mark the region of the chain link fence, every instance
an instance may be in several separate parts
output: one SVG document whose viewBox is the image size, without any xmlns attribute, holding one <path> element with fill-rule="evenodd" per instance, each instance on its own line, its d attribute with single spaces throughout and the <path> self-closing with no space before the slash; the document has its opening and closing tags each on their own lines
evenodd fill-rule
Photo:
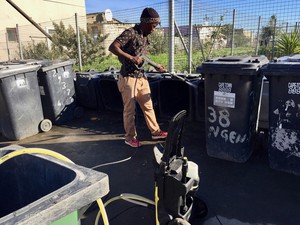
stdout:
<svg viewBox="0 0 300 225">
<path fill-rule="evenodd" d="M 295 0 L 291 0 L 281 1 L 277 0 L 271 1 L 264 1 L 254 0 L 250 2 L 245 0 L 238 1 L 234 0 L 220 1 L 222 0 L 193 0 L 192 34 L 189 31 L 190 0 L 176 0 L 173 14 L 175 19 L 175 35 L 174 39 L 175 47 L 175 60 L 174 64 L 175 70 L 186 70 L 188 66 L 188 58 L 189 37 L 192 35 L 192 45 L 193 53 L 191 58 L 193 67 L 192 71 L 207 58 L 228 55 L 265 55 L 270 59 L 279 56 L 276 48 L 276 44 L 282 33 L 290 33 L 295 30 L 299 30 L 300 10 L 300 4 Z M 114 19 L 121 24 L 125 24 L 124 28 L 138 22 L 142 11 L 146 7 L 152 7 L 156 9 L 160 15 L 161 19 L 161 23 L 157 30 L 161 33 L 158 37 L 152 37 L 152 55 L 164 54 L 166 59 L 165 63 L 167 64 L 168 58 L 168 32 L 170 31 L 169 22 L 169 1 L 162 1 L 161 3 L 151 4 L 145 6 L 115 11 L 112 11 Z M 0 34 L 1 40 L 6 40 L 0 43 L 0 48 L 1 60 L 6 57 L 7 60 L 18 59 L 21 55 L 20 48 L 29 44 L 41 41 L 45 41 L 50 47 L 51 43 L 38 29 L 32 29 L 33 25 L 17 27 L 18 35 L 14 35 L 9 29 L 4 30 L 0 30 Z M 70 25 L 75 29 L 75 14 L 74 17 L 66 18 L 56 21 L 51 21 L 39 22 L 40 26 L 50 34 L 54 32 L 53 27 L 53 22 L 58 23 L 63 22 L 66 27 Z M 106 48 L 122 30 L 118 29 L 113 30 L 109 29 L 104 35 L 108 34 L 105 46 Z M 78 26 L 86 30 L 87 29 L 86 18 L 78 17 Z"/>
</svg>

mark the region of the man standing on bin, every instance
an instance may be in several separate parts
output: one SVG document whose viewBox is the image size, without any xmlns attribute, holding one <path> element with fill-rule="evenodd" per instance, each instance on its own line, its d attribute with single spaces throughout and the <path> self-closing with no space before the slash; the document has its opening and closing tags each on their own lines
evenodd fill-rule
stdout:
<svg viewBox="0 0 300 225">
<path fill-rule="evenodd" d="M 140 147 L 141 145 L 137 138 L 137 134 L 135 124 L 135 101 L 138 102 L 142 110 L 148 127 L 152 135 L 152 139 L 163 139 L 167 137 L 167 132 L 161 131 L 156 119 L 150 94 L 150 88 L 149 83 L 143 69 L 138 66 L 143 64 L 143 62 L 141 55 L 146 53 L 149 41 L 147 36 L 155 30 L 156 26 L 161 22 L 158 13 L 153 8 L 145 8 L 141 14 L 140 23 L 131 28 L 125 30 L 121 35 L 116 38 L 109 48 L 110 51 L 118 57 L 122 65 L 118 82 L 118 87 L 122 97 L 124 106 L 123 117 L 125 133 L 125 143 L 133 147 Z M 164 72 L 163 66 L 159 65 L 158 71 Z"/>
</svg>

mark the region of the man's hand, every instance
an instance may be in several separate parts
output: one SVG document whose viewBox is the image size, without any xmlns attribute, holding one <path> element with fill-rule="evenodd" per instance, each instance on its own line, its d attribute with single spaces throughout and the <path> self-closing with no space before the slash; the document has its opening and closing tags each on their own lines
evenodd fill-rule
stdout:
<svg viewBox="0 0 300 225">
<path fill-rule="evenodd" d="M 131 62 L 137 65 L 139 65 L 143 63 L 143 59 L 141 57 L 137 56 L 131 56 L 130 59 Z"/>
<path fill-rule="evenodd" d="M 155 69 L 159 72 L 163 73 L 166 72 L 166 71 L 163 65 L 159 64 L 157 65 L 160 67 L 155 67 Z"/>
</svg>

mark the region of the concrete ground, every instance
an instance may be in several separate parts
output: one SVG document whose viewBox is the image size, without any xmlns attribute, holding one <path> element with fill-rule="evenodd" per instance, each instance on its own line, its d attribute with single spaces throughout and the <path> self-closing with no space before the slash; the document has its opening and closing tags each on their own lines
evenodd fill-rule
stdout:
<svg viewBox="0 0 300 225">
<path fill-rule="evenodd" d="M 268 225 L 300 225 L 300 177 L 287 173 L 273 170 L 268 166 L 267 144 L 257 144 L 256 148 L 250 159 L 245 163 L 236 163 L 214 158 L 208 156 L 205 147 L 205 128 L 202 122 L 186 121 L 182 142 L 188 159 L 198 164 L 200 172 L 200 186 L 195 196 L 205 201 L 208 207 L 208 215 L 204 218 L 196 218 L 196 212 L 192 214 L 190 221 L 192 225 Z M 110 193 L 103 198 L 104 202 L 111 198 L 124 193 L 132 193 L 154 200 L 154 171 L 152 150 L 157 141 L 152 141 L 142 117 L 138 118 L 137 123 L 139 138 L 142 142 L 143 146 L 137 149 L 132 148 L 124 144 L 122 117 L 120 113 L 90 111 L 86 111 L 84 116 L 62 126 L 54 126 L 48 133 L 41 133 L 19 141 L 10 141 L 0 135 L 0 147 L 16 144 L 26 147 L 40 147 L 59 152 L 69 158 L 77 164 L 109 174 L 110 186 Z M 106 209 L 111 225 L 155 225 L 154 207 L 144 207 L 120 200 L 112 203 Z M 92 205 L 81 222 L 82 225 L 90 225 L 94 223 L 96 217 L 97 209 Z M 159 120 L 163 129 L 168 129 L 168 120 Z M 99 224 L 102 224 L 101 218 Z"/>
</svg>

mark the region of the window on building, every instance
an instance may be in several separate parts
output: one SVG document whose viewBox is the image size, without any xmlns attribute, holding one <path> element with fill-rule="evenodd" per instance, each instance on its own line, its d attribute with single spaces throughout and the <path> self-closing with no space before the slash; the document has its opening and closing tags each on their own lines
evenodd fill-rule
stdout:
<svg viewBox="0 0 300 225">
<path fill-rule="evenodd" d="M 6 28 L 7 35 L 8 39 L 8 41 L 13 42 L 17 42 L 17 35 L 16 28 Z"/>
<path fill-rule="evenodd" d="M 47 32 L 48 30 L 48 35 L 49 33 L 52 37 L 53 35 L 53 34 L 57 33 L 55 31 L 55 29 L 48 29 Z"/>
</svg>

